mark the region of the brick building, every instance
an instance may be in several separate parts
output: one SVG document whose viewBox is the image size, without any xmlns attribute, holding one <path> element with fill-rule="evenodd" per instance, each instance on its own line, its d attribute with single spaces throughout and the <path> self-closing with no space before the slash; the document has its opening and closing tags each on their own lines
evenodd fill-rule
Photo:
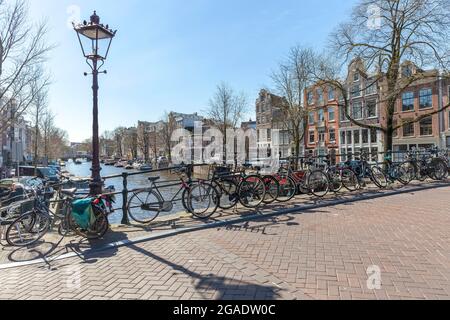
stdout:
<svg viewBox="0 0 450 320">
<path fill-rule="evenodd" d="M 306 126 L 305 148 L 306 152 L 311 152 L 317 155 L 323 155 L 331 153 L 337 153 L 339 146 L 339 112 L 336 89 L 329 85 L 318 84 L 306 92 L 305 97 L 305 105 L 307 106 L 308 114 L 308 120 Z"/>
<path fill-rule="evenodd" d="M 270 157 L 274 141 L 272 142 L 274 130 L 277 130 L 279 143 L 279 151 L 282 158 L 287 157 L 293 154 L 292 138 L 287 126 L 289 125 L 285 118 L 284 114 L 281 109 L 281 106 L 283 102 L 283 98 L 273 94 L 265 90 L 261 90 L 258 98 L 256 102 L 256 115 L 257 123 L 256 127 L 257 133 L 257 141 L 260 158 Z M 268 150 L 268 155 L 262 154 L 262 150 Z"/>
</svg>

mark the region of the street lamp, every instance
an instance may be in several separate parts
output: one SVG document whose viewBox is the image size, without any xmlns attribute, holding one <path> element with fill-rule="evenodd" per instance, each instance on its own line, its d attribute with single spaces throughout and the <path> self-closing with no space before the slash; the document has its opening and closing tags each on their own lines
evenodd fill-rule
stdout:
<svg viewBox="0 0 450 320">
<path fill-rule="evenodd" d="M 101 169 L 99 155 L 99 137 L 98 114 L 98 74 L 102 73 L 106 74 L 106 71 L 99 71 L 107 58 L 112 41 L 115 36 L 117 31 L 111 30 L 108 25 L 100 24 L 100 18 L 94 10 L 94 14 L 90 18 L 90 22 L 85 21 L 80 24 L 73 24 L 79 40 L 82 51 L 87 63 L 92 70 L 93 82 L 92 88 L 93 92 L 93 127 L 92 148 L 93 152 L 92 167 L 92 182 L 90 186 L 90 191 L 92 195 L 97 195 L 102 193 L 102 188 L 103 184 L 100 174 Z M 89 75 L 85 72 L 85 76 Z"/>
</svg>

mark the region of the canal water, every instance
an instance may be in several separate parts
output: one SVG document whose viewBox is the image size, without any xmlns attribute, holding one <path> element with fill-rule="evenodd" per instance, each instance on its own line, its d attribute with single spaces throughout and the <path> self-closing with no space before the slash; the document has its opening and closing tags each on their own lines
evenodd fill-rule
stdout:
<svg viewBox="0 0 450 320">
<path fill-rule="evenodd" d="M 162 185 L 167 184 L 167 181 L 179 180 L 179 176 L 165 172 L 157 172 L 159 173 L 145 174 L 141 174 L 128 177 L 128 189 L 131 190 L 149 187 L 150 185 L 148 178 L 152 176 L 158 176 L 161 178 L 158 185 Z M 92 164 L 84 161 L 82 164 L 78 165 L 72 162 L 68 162 L 65 170 L 77 177 L 90 177 L 91 173 L 90 169 Z M 102 169 L 101 173 L 102 177 L 118 175 L 126 171 L 130 173 L 139 172 L 135 170 L 126 170 L 123 168 L 117 168 L 113 166 L 108 166 L 102 165 Z M 171 200 L 179 190 L 180 186 L 176 186 L 167 188 L 161 188 L 160 191 L 166 201 Z M 123 188 L 123 179 L 121 178 L 107 179 L 105 183 L 105 187 L 114 186 L 116 192 L 121 192 Z M 112 224 L 120 224 L 122 217 L 122 210 L 118 210 L 109 217 Z M 173 211 L 170 213 L 161 213 L 161 216 L 182 212 L 184 210 L 180 202 L 175 202 Z M 116 198 L 115 208 L 122 208 L 122 196 L 120 193 Z M 181 191 L 177 198 L 177 199 L 181 199 Z M 128 196 L 131 198 L 132 194 Z"/>
</svg>

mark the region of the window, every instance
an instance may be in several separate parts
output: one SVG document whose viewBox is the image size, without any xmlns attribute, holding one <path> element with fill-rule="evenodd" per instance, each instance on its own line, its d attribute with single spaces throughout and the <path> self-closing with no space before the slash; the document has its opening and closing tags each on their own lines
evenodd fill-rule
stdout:
<svg viewBox="0 0 450 320">
<path fill-rule="evenodd" d="M 373 147 L 375 148 L 372 148 L 372 153 L 371 151 L 372 157 L 371 157 L 372 162 L 377 162 L 378 160 L 378 153 L 379 151 L 377 147 Z"/>
<path fill-rule="evenodd" d="M 369 140 L 368 129 L 363 129 L 362 132 L 362 143 L 364 144 L 368 144 L 369 142 Z"/>
<path fill-rule="evenodd" d="M 372 82 L 373 81 L 369 81 L 368 83 L 367 81 L 366 95 L 369 95 L 377 93 L 377 84 Z"/>
<path fill-rule="evenodd" d="M 329 141 L 331 142 L 335 142 L 336 140 L 336 131 L 333 127 L 332 129 L 329 129 Z"/>
<path fill-rule="evenodd" d="M 323 105 L 324 103 L 324 99 L 323 90 L 319 88 L 317 91 L 317 100 L 319 105 Z"/>
<path fill-rule="evenodd" d="M 315 114 L 314 112 L 310 112 L 309 115 L 309 123 L 310 125 L 314 125 L 315 123 Z"/>
<path fill-rule="evenodd" d="M 270 141 L 272 140 L 271 131 L 271 129 L 267 129 L 267 140 Z"/>
<path fill-rule="evenodd" d="M 358 82 L 360 80 L 360 76 L 359 71 L 356 71 L 353 76 L 353 80 L 354 82 Z"/>
<path fill-rule="evenodd" d="M 352 144 L 352 131 L 348 131 L 347 134 L 347 144 L 350 145 Z"/>
<path fill-rule="evenodd" d="M 314 131 L 310 131 L 309 134 L 309 142 L 310 144 L 314 144 L 315 142 L 315 133 Z"/>
<path fill-rule="evenodd" d="M 321 108 L 318 112 L 318 122 L 321 123 L 325 121 L 324 112 L 323 108 L 322 110 Z"/>
<path fill-rule="evenodd" d="M 432 124 L 433 126 L 433 121 L 432 117 L 428 117 L 420 121 L 420 135 L 423 136 L 429 136 L 433 135 L 433 131 Z"/>
<path fill-rule="evenodd" d="M 362 111 L 362 103 L 360 102 L 354 102 L 352 106 L 352 115 L 353 119 L 361 119 L 363 118 Z"/>
<path fill-rule="evenodd" d="M 341 161 L 345 161 L 347 160 L 346 153 L 346 149 L 341 149 Z"/>
<path fill-rule="evenodd" d="M 412 70 L 411 66 L 404 66 L 402 69 L 402 74 L 404 77 L 408 77 L 412 76 Z"/>
<path fill-rule="evenodd" d="M 403 112 L 412 111 L 414 110 L 414 93 L 412 92 L 407 92 L 402 94 L 402 110 Z"/>
<path fill-rule="evenodd" d="M 367 118 L 373 118 L 377 117 L 377 105 L 376 101 L 368 101 L 367 104 Z"/>
<path fill-rule="evenodd" d="M 328 107 L 328 118 L 330 122 L 334 122 L 335 120 L 335 111 L 334 107 L 330 107 L 329 109 Z"/>
<path fill-rule="evenodd" d="M 354 85 L 351 90 L 351 97 L 353 98 L 362 96 L 361 95 L 361 89 L 359 84 L 355 85 Z"/>
<path fill-rule="evenodd" d="M 419 99 L 420 103 L 419 108 L 422 109 L 431 108 L 432 106 L 432 89 L 424 89 L 419 91 Z"/>
<path fill-rule="evenodd" d="M 354 144 L 359 144 L 360 142 L 360 132 L 361 131 L 357 130 L 355 131 L 354 132 Z"/>
<path fill-rule="evenodd" d="M 335 99 L 335 89 L 331 86 L 329 86 L 328 89 L 328 100 L 330 101 Z"/>
<path fill-rule="evenodd" d="M 308 92 L 307 95 L 307 101 L 308 105 L 312 105 L 313 103 L 313 92 Z"/>
<path fill-rule="evenodd" d="M 325 129 L 324 131 L 323 129 L 319 131 L 318 134 L 319 142 L 325 142 Z"/>
<path fill-rule="evenodd" d="M 415 132 L 414 128 L 414 124 L 412 123 L 410 124 L 408 124 L 403 127 L 403 136 L 406 137 L 410 137 L 414 136 Z M 409 121 L 412 119 L 409 119 L 405 121 Z"/>
<path fill-rule="evenodd" d="M 373 129 L 371 129 L 371 143 L 373 144 L 377 143 L 378 139 L 377 134 L 378 136 L 378 134 L 377 130 Z"/>
<path fill-rule="evenodd" d="M 346 132 L 344 131 L 341 132 L 341 136 L 340 140 L 341 144 L 346 144 Z"/>
</svg>

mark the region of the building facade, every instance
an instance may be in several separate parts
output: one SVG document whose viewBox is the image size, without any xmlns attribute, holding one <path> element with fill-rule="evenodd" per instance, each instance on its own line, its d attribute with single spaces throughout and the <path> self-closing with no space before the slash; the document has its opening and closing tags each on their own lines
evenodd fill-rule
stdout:
<svg viewBox="0 0 450 320">
<path fill-rule="evenodd" d="M 278 144 L 279 154 L 282 159 L 293 154 L 293 144 L 292 138 L 287 126 L 289 125 L 282 111 L 281 106 L 284 99 L 265 90 L 261 90 L 258 98 L 256 102 L 256 117 L 257 143 L 258 153 L 260 158 L 270 157 L 272 148 L 274 147 L 274 143 Z M 273 140 L 275 131 L 278 135 L 278 143 Z"/>
<path fill-rule="evenodd" d="M 336 89 L 329 85 L 322 84 L 318 84 L 306 91 L 304 104 L 306 108 L 308 115 L 306 126 L 305 149 L 306 153 L 312 153 L 316 155 L 335 154 L 339 153 L 339 110 Z"/>
</svg>

